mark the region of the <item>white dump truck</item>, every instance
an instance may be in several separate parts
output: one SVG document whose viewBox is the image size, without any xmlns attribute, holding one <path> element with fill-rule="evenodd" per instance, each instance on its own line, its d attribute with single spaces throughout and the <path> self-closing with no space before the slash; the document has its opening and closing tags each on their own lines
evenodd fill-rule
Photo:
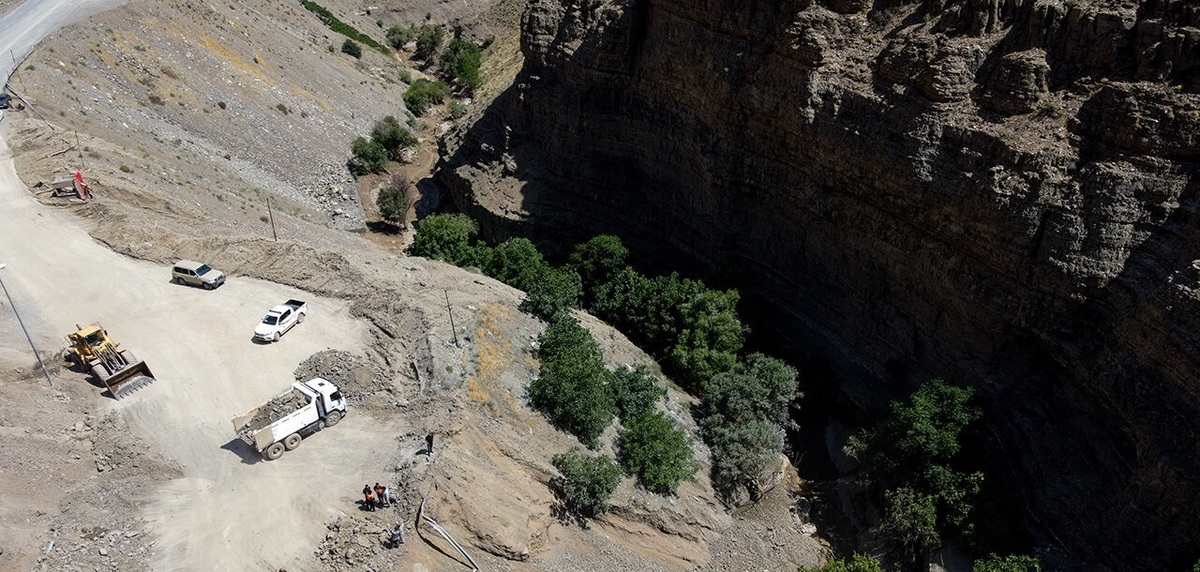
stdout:
<svg viewBox="0 0 1200 572">
<path fill-rule="evenodd" d="M 233 418 L 232 422 L 236 433 L 242 440 L 254 448 L 267 460 L 276 460 L 286 451 L 294 450 L 305 437 L 320 430 L 337 424 L 346 413 L 345 399 L 336 385 L 322 378 L 315 378 L 308 381 L 294 383 L 290 390 Z"/>
</svg>

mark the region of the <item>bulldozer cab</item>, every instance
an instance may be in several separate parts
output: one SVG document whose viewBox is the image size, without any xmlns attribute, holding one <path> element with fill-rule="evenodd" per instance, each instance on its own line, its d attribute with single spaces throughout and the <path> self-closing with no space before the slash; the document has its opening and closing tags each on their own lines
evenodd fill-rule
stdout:
<svg viewBox="0 0 1200 572">
<path fill-rule="evenodd" d="M 91 372 L 94 377 L 105 385 L 113 397 L 118 399 L 154 381 L 153 375 L 144 361 L 137 360 L 129 350 L 120 350 L 119 345 L 110 338 L 106 330 L 97 323 L 86 327 L 77 326 L 77 331 L 66 335 L 70 346 L 69 355 L 74 362 Z"/>
</svg>

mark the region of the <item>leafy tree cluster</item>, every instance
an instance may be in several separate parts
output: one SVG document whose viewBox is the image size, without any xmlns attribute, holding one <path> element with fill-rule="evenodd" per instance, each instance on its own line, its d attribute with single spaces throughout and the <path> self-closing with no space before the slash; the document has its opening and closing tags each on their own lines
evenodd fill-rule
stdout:
<svg viewBox="0 0 1200 572">
<path fill-rule="evenodd" d="M 673 494 L 680 482 L 692 479 L 700 465 L 693 458 L 691 443 L 686 434 L 675 422 L 659 411 L 648 410 L 631 419 L 625 421 L 617 439 L 618 459 L 627 472 L 636 476 L 640 485 L 647 490 L 659 494 Z"/>
<path fill-rule="evenodd" d="M 332 30 L 353 40 L 371 47 L 385 54 L 389 53 L 388 48 L 355 28 L 337 18 L 330 11 L 314 1 L 308 0 L 302 0 L 301 4 L 316 16 Z"/>
<path fill-rule="evenodd" d="M 592 517 L 608 511 L 611 494 L 619 484 L 622 471 L 612 460 L 605 456 L 590 456 L 583 453 L 576 447 L 566 453 L 555 455 L 552 459 L 553 466 L 559 471 L 561 476 L 551 480 L 551 488 L 567 512 L 582 517 Z"/>
<path fill-rule="evenodd" d="M 883 568 L 878 560 L 870 556 L 856 553 L 849 560 L 841 559 L 836 559 L 828 561 L 823 566 L 812 568 L 801 568 L 799 572 L 883 572 Z"/>
<path fill-rule="evenodd" d="M 717 373 L 730 369 L 736 362 L 747 332 L 736 311 L 739 294 L 734 290 L 719 291 L 706 288 L 702 282 L 682 278 L 675 274 L 650 278 L 639 273 L 625 264 L 628 252 L 618 238 L 611 236 L 598 236 L 576 247 L 568 263 L 583 277 L 585 308 L 619 329 L 641 347 L 656 357 L 682 386 L 697 393 L 704 382 Z"/>
<path fill-rule="evenodd" d="M 702 403 L 701 435 L 711 448 L 713 458 L 712 477 L 714 488 L 725 494 L 731 494 L 740 487 L 745 487 L 755 496 L 757 477 L 783 450 L 785 429 L 793 426 L 791 419 L 791 405 L 798 396 L 797 371 L 780 360 L 756 353 L 735 365 L 728 371 L 716 374 L 703 386 Z"/>
<path fill-rule="evenodd" d="M 958 457 L 963 431 L 981 415 L 981 411 L 970 403 L 972 391 L 935 379 L 918 388 L 907 403 L 892 402 L 888 417 L 877 428 L 852 436 L 847 449 L 860 460 L 863 479 L 870 489 L 881 495 L 884 506 L 883 530 L 914 559 L 921 557 L 940 544 L 942 531 L 964 531 L 983 478 L 981 473 L 962 470 Z"/>
<path fill-rule="evenodd" d="M 370 140 L 359 136 L 352 144 L 351 157 L 347 165 L 354 177 L 382 171 L 388 160 L 396 161 L 400 160 L 403 150 L 415 146 L 418 142 L 416 137 L 398 122 L 394 116 L 388 116 L 374 124 Z"/>
<path fill-rule="evenodd" d="M 482 52 L 478 45 L 461 37 L 461 30 L 456 30 L 455 37 L 448 45 L 441 57 L 441 68 L 443 76 L 459 85 L 462 89 L 469 93 L 473 93 L 482 83 L 480 72 Z"/>
<path fill-rule="evenodd" d="M 414 115 L 422 115 L 433 105 L 441 104 L 450 93 L 449 86 L 440 80 L 432 81 L 421 77 L 409 85 L 403 96 L 404 102 Z"/>
<path fill-rule="evenodd" d="M 576 436 L 587 447 L 594 448 L 600 435 L 615 416 L 616 409 L 614 401 L 606 386 L 608 373 L 604 366 L 601 350 L 589 333 L 571 316 L 561 313 L 559 318 L 549 325 L 539 338 L 541 366 L 539 376 L 530 382 L 528 389 L 531 405 L 545 415 L 553 425 Z"/>
</svg>

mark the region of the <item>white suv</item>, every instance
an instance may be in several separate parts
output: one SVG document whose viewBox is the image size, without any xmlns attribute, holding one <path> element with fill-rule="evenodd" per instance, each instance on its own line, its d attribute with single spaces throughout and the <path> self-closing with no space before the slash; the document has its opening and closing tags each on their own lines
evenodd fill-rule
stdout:
<svg viewBox="0 0 1200 572">
<path fill-rule="evenodd" d="M 174 265 L 172 272 L 172 280 L 178 284 L 189 284 L 203 287 L 207 290 L 211 290 L 223 284 L 226 278 L 225 274 L 210 267 L 206 264 L 187 260 L 181 260 Z"/>
</svg>

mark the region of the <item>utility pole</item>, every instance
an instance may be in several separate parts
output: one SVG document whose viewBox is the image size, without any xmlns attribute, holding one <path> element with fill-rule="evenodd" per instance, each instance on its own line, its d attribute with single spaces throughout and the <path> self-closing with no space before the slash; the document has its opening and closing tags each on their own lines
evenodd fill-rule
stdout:
<svg viewBox="0 0 1200 572">
<path fill-rule="evenodd" d="M 79 154 L 80 166 L 80 171 L 83 171 L 85 167 L 83 154 L 79 139 L 77 130 L 75 130 L 75 134 L 77 150 Z"/>
<path fill-rule="evenodd" d="M 278 239 L 273 219 L 273 210 L 272 212 L 270 197 L 267 197 L 267 203 L 270 223 L 272 231 L 274 241 L 277 243 Z"/>
<path fill-rule="evenodd" d="M 455 346 L 459 348 L 459 343 L 457 339 L 457 334 L 449 299 L 448 296 L 448 291 L 444 289 L 444 293 L 446 301 L 446 304 L 451 326 L 453 339 Z"/>
<path fill-rule="evenodd" d="M 10 306 L 13 310 L 32 350 L 50 386 L 53 386 L 52 379 L 31 337 L 22 320 L 1 276 L 0 279 L 0 288 L 2 288 L 9 302 Z M 0 271 L 6 268 L 6 264 L 0 263 Z"/>
</svg>

